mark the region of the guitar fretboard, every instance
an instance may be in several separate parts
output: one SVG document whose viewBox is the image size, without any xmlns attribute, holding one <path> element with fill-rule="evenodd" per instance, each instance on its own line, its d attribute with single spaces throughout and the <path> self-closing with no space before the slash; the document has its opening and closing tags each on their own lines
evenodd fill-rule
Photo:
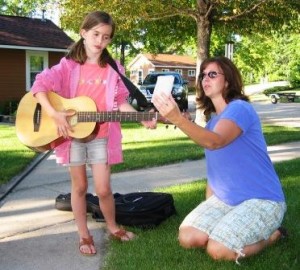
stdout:
<svg viewBox="0 0 300 270">
<path fill-rule="evenodd" d="M 157 120 L 159 114 L 156 112 L 84 112 L 80 111 L 82 112 L 77 112 L 77 121 L 80 122 L 134 122 L 147 121 L 151 121 L 153 118 Z"/>
</svg>

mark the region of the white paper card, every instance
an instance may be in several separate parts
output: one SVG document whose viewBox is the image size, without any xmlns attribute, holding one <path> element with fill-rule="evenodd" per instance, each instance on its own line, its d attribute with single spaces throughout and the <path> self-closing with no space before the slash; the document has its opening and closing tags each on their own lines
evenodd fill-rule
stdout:
<svg viewBox="0 0 300 270">
<path fill-rule="evenodd" d="M 164 76 L 158 76 L 156 84 L 154 90 L 154 94 L 158 94 L 162 92 L 163 92 L 167 95 L 171 95 L 171 93 L 173 86 L 174 80 L 174 76 L 170 75 L 166 75 Z"/>
</svg>

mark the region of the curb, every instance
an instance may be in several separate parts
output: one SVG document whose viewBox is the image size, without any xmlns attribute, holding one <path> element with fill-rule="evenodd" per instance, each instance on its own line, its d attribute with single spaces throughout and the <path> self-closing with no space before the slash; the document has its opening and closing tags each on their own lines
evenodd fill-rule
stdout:
<svg viewBox="0 0 300 270">
<path fill-rule="evenodd" d="M 47 152 L 42 153 L 37 156 L 21 173 L 13 177 L 8 183 L 1 185 L 0 186 L 0 202 L 23 180 L 37 165 L 47 157 L 50 155 L 51 151 L 47 151 Z"/>
</svg>

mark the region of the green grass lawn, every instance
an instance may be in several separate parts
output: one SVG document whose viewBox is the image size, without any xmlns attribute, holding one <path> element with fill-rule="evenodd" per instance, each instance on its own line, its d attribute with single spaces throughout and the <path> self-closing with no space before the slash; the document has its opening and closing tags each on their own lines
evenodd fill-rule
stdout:
<svg viewBox="0 0 300 270">
<path fill-rule="evenodd" d="M 204 154 L 203 148 L 197 146 L 190 140 L 178 129 L 174 129 L 174 126 L 165 127 L 165 125 L 159 124 L 157 129 L 153 130 L 146 129 L 139 124 L 133 123 L 122 124 L 124 159 L 124 163 L 112 167 L 112 173 L 123 171 L 156 166 L 174 163 L 189 160 L 194 160 L 203 158 Z M 32 160 L 37 154 L 30 149 L 22 145 L 17 138 L 15 132 L 15 127 L 7 125 L 0 125 L 0 165 L 1 169 L 0 184 L 6 183 L 14 176 L 21 172 Z M 272 145 L 292 141 L 300 140 L 300 134 L 299 129 L 295 128 L 269 126 L 265 125 L 263 128 L 266 139 L 268 145 Z"/>
<path fill-rule="evenodd" d="M 0 185 L 7 182 L 14 176 L 21 172 L 37 155 L 37 154 L 25 146 L 21 144 L 21 143 L 16 136 L 15 130 L 14 126 L 4 125 L 0 125 L 0 166 L 1 170 L 0 181 Z"/>
<path fill-rule="evenodd" d="M 109 241 L 107 249 L 107 254 L 105 260 L 105 265 L 100 269 L 107 270 L 154 270 L 158 269 L 165 270 L 197 270 L 201 269 L 210 270 L 230 270 L 234 269 L 269 270 L 295 270 L 300 269 L 300 217 L 299 213 L 300 205 L 300 190 L 299 186 L 300 176 L 300 159 L 278 163 L 275 167 L 282 181 L 287 201 L 288 210 L 283 224 L 288 229 L 289 237 L 287 240 L 282 240 L 255 256 L 241 261 L 241 266 L 236 265 L 234 262 L 217 262 L 212 260 L 203 250 L 199 249 L 186 250 L 180 247 L 177 239 L 179 226 L 184 217 L 200 202 L 205 198 L 205 187 L 206 181 L 198 181 L 188 184 L 178 185 L 170 188 L 158 189 L 156 190 L 173 194 L 177 214 L 165 221 L 156 228 L 151 230 L 144 230 L 131 228 L 138 236 L 137 240 L 127 243 L 122 243 L 115 241 Z"/>
<path fill-rule="evenodd" d="M 203 148 L 195 146 L 193 142 L 187 138 L 185 134 L 180 129 L 175 129 L 172 125 L 167 128 L 162 124 L 158 125 L 157 129 L 152 130 L 146 129 L 138 123 L 127 123 L 122 125 L 124 163 L 116 165 L 112 167 L 112 172 L 118 172 L 123 171 L 169 164 L 187 160 L 194 160 L 204 158 L 204 152 Z"/>
</svg>

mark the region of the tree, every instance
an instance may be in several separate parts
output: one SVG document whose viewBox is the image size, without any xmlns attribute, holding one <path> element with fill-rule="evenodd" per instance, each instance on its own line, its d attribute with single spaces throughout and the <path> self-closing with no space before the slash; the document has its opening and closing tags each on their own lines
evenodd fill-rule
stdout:
<svg viewBox="0 0 300 270">
<path fill-rule="evenodd" d="M 280 34 L 274 32 L 269 35 L 263 35 L 259 33 L 254 33 L 250 35 L 242 37 L 240 41 L 235 44 L 234 61 L 240 70 L 246 83 L 258 82 L 262 78 L 272 81 L 285 80 L 289 80 L 293 84 L 299 84 L 300 80 L 300 55 L 299 46 L 300 34 Z"/>
<path fill-rule="evenodd" d="M 136 35 L 130 35 L 130 28 L 135 34 L 140 25 L 140 37 L 148 31 L 154 25 L 158 26 L 160 36 L 156 36 L 162 43 L 174 34 L 170 31 L 172 20 L 177 20 L 182 23 L 180 30 L 181 34 L 185 31 L 189 34 L 193 26 L 192 21 L 196 27 L 197 57 L 200 62 L 210 56 L 211 34 L 215 31 L 225 36 L 233 33 L 242 35 L 255 32 L 268 33 L 273 29 L 277 29 L 283 25 L 289 30 L 299 28 L 299 21 L 300 1 L 290 0 L 254 0 L 250 1 L 242 0 L 177 0 L 170 1 L 162 0 L 141 1 L 133 0 L 100 0 L 96 1 L 88 0 L 64 0 L 61 5 L 65 8 L 65 12 L 62 17 L 64 23 L 76 18 L 89 10 L 102 9 L 112 14 L 122 31 L 129 31 L 127 36 L 122 37 L 138 41 Z M 169 30 L 161 31 L 162 27 Z"/>
<path fill-rule="evenodd" d="M 283 64 L 282 69 L 286 69 L 289 71 L 288 78 L 292 86 L 300 86 L 300 52 L 299 48 L 300 34 L 295 34 L 288 37 L 285 37 L 284 42 L 285 47 L 283 48 L 287 47 L 287 50 L 283 49 L 284 54 L 285 53 L 288 60 L 288 66 L 285 67 Z"/>
<path fill-rule="evenodd" d="M 42 6 L 43 5 L 47 2 L 49 2 L 46 0 L 0 0 L 1 12 L 1 14 L 19 16 L 25 16 L 32 17 L 37 9 L 37 8 Z"/>
<path fill-rule="evenodd" d="M 235 47 L 234 60 L 236 64 L 239 68 L 243 77 L 243 78 L 246 83 L 253 83 L 259 81 L 260 78 L 265 77 L 269 74 L 269 70 L 270 64 L 273 60 L 274 65 L 274 61 L 272 51 L 274 51 L 274 47 L 276 44 L 274 41 L 273 36 L 266 36 L 259 33 L 254 33 L 246 36 L 242 36 L 240 41 L 235 43 Z"/>
<path fill-rule="evenodd" d="M 54 19 L 58 19 L 54 17 L 57 15 L 57 11 L 56 7 L 58 6 L 58 0 L 0 0 L 0 14 L 7 15 L 15 16 L 34 17 L 40 17 L 45 16 L 45 18 Z"/>
</svg>

